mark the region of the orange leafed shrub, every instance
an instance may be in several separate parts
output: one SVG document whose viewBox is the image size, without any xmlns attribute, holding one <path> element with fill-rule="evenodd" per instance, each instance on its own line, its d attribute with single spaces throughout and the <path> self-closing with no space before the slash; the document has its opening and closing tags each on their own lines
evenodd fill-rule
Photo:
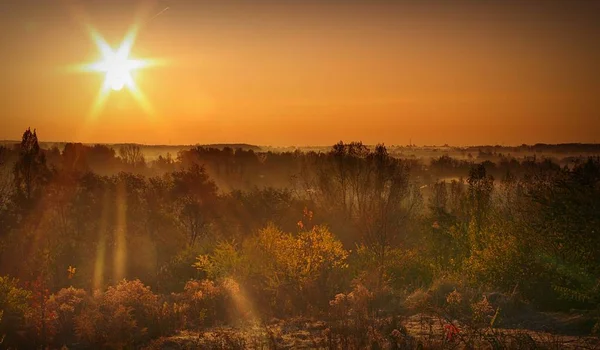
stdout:
<svg viewBox="0 0 600 350">
<path fill-rule="evenodd" d="M 56 342 L 64 344 L 73 339 L 74 331 L 74 319 L 76 315 L 80 313 L 88 296 L 85 290 L 70 287 L 61 289 L 57 293 L 52 295 L 48 301 L 48 308 L 52 314 L 56 316 L 54 320 L 55 324 L 54 327 L 56 330 Z"/>
<path fill-rule="evenodd" d="M 182 293 L 173 294 L 176 306 L 177 304 L 181 313 L 180 317 L 185 326 L 199 326 L 208 323 L 213 323 L 218 315 L 217 309 L 222 305 L 222 290 L 213 281 L 207 280 L 189 280 L 186 284 Z"/>
<path fill-rule="evenodd" d="M 91 300 L 85 306 L 81 313 L 75 317 L 75 330 L 79 340 L 89 345 L 97 346 L 102 345 L 115 348 L 130 346 L 141 343 L 160 332 L 160 310 L 158 298 L 150 289 L 138 280 L 130 281 L 124 280 L 115 286 L 109 287 L 105 293 L 96 292 Z"/>
</svg>

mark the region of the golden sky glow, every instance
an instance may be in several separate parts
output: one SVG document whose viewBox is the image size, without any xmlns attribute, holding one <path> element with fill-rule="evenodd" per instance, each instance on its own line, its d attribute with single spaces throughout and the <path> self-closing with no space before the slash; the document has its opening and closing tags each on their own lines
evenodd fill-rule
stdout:
<svg viewBox="0 0 600 350">
<path fill-rule="evenodd" d="M 214 1 L 202 0 L 120 1 L 112 0 L 58 1 L 10 0 L 0 6 L 1 51 L 4 63 L 0 66 L 1 139 L 17 139 L 28 126 L 37 128 L 42 139 L 88 142 L 136 142 L 154 144 L 179 144 L 241 142 L 272 145 L 328 145 L 340 140 L 361 140 L 367 143 L 406 144 L 411 140 L 418 144 L 514 144 L 544 142 L 600 142 L 600 49 L 596 39 L 600 36 L 600 5 L 592 1 L 301 1 Z M 67 68 L 75 64 L 88 64 L 87 69 L 107 71 L 75 74 Z M 165 62 L 154 69 L 136 69 L 158 58 Z M 110 88 L 123 84 L 121 92 Z M 116 64 L 109 57 L 120 57 Z"/>
</svg>

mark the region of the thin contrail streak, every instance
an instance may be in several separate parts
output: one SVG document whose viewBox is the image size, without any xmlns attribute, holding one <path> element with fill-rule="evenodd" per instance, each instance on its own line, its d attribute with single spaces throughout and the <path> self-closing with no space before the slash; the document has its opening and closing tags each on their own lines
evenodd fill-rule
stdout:
<svg viewBox="0 0 600 350">
<path fill-rule="evenodd" d="M 148 20 L 152 20 L 168 10 L 169 10 L 170 7 L 166 7 L 151 18 Z"/>
</svg>

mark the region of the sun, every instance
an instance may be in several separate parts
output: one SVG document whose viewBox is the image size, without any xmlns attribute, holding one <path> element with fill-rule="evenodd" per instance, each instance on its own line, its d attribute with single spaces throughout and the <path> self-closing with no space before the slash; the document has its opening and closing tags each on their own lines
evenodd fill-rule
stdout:
<svg viewBox="0 0 600 350">
<path fill-rule="evenodd" d="M 105 60 L 95 65 L 95 70 L 106 73 L 106 80 L 105 84 L 111 87 L 115 91 L 120 91 L 127 84 L 131 85 L 132 80 L 130 72 L 134 67 L 134 61 L 119 56 L 115 54 L 110 57 L 106 57 Z"/>
<path fill-rule="evenodd" d="M 92 110 L 92 114 L 97 114 L 103 105 L 111 90 L 117 92 L 126 88 L 147 112 L 151 112 L 150 105 L 141 91 L 136 85 L 132 76 L 132 71 L 156 65 L 159 63 L 158 60 L 150 59 L 136 59 L 131 57 L 131 52 L 137 32 L 137 28 L 135 27 L 129 31 L 120 45 L 117 49 L 111 48 L 98 32 L 90 28 L 90 32 L 101 54 L 101 58 L 98 62 L 76 66 L 76 70 L 82 72 L 97 72 L 105 74 L 104 83 L 96 100 Z"/>
<path fill-rule="evenodd" d="M 136 61 L 121 57 L 115 54 L 110 57 L 106 57 L 104 61 L 99 63 L 96 68 L 100 71 L 106 73 L 106 84 L 111 87 L 115 91 L 120 91 L 127 84 L 132 85 L 132 80 L 130 71 L 135 68 Z"/>
<path fill-rule="evenodd" d="M 88 69 L 92 71 L 105 72 L 105 87 L 109 87 L 113 90 L 117 91 L 121 90 L 125 86 L 132 90 L 137 89 L 131 75 L 131 71 L 137 69 L 144 68 L 150 63 L 149 61 L 133 59 L 129 57 L 133 41 L 133 35 L 128 35 L 117 50 L 112 50 L 104 40 L 99 35 L 95 35 L 95 41 L 103 56 L 102 60 L 96 63 L 89 65 Z"/>
</svg>

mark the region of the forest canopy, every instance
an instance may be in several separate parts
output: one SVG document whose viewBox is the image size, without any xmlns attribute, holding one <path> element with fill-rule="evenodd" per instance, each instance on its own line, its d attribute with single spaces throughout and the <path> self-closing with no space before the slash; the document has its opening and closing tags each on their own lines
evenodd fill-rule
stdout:
<svg viewBox="0 0 600 350">
<path fill-rule="evenodd" d="M 4 336 L 2 346 L 55 347 L 75 343 L 116 348 L 138 346 L 173 332 L 256 319 L 303 317 L 331 318 L 339 322 L 350 317 L 357 328 L 372 317 L 414 312 L 425 308 L 441 310 L 455 318 L 498 325 L 527 310 L 563 312 L 573 309 L 586 310 L 597 316 L 579 328 L 586 334 L 600 331 L 600 158 L 589 154 L 557 161 L 543 155 L 521 156 L 480 149 L 478 155 L 452 156 L 445 154 L 427 159 L 394 155 L 383 144 L 370 147 L 359 142 L 338 143 L 325 152 L 276 152 L 247 149 L 193 147 L 147 161 L 143 147 L 128 144 L 116 149 L 105 145 L 65 144 L 63 150 L 41 148 L 36 131 L 27 129 L 18 145 L 0 147 L 0 276 L 0 336 Z"/>
</svg>

